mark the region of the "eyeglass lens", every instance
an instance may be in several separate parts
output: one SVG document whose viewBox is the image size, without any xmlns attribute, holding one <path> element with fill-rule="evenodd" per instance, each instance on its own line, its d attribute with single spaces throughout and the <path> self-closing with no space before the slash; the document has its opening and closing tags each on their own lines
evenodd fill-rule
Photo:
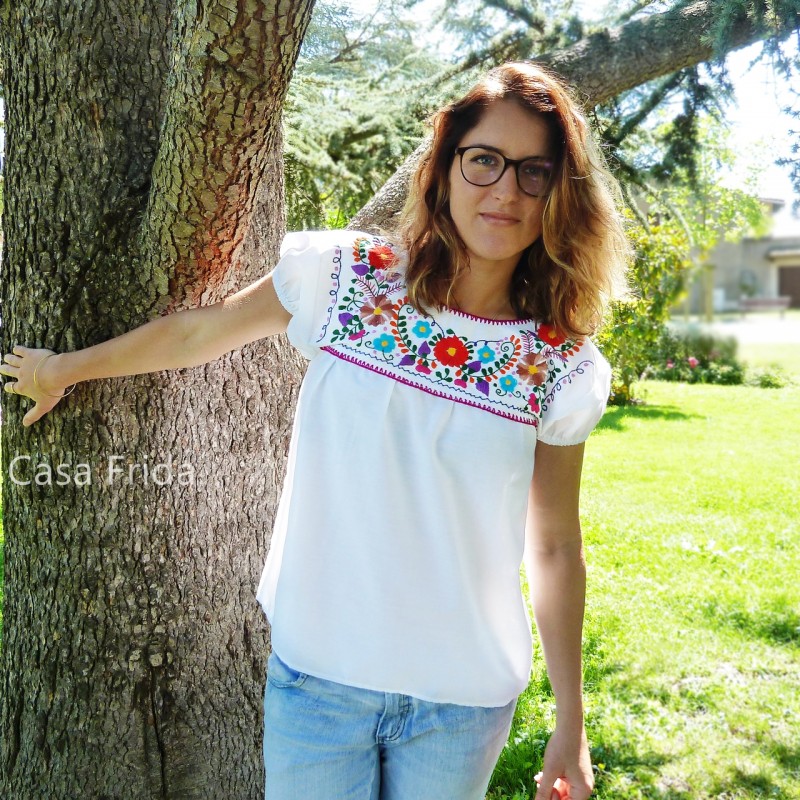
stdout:
<svg viewBox="0 0 800 800">
<path fill-rule="evenodd" d="M 506 160 L 500 153 L 479 147 L 471 147 L 461 151 L 461 169 L 463 177 L 471 184 L 481 186 L 488 186 L 498 181 L 506 169 Z M 515 165 L 519 188 L 527 194 L 538 197 L 547 194 L 551 176 L 551 162 L 537 159 L 528 159 Z"/>
</svg>

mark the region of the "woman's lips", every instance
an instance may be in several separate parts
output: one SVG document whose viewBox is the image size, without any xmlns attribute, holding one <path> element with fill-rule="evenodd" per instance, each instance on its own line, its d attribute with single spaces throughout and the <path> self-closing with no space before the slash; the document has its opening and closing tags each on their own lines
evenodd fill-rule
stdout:
<svg viewBox="0 0 800 800">
<path fill-rule="evenodd" d="M 507 226 L 515 224 L 519 222 L 519 219 L 506 214 L 495 212 L 482 212 L 478 215 L 486 222 L 493 225 Z"/>
</svg>

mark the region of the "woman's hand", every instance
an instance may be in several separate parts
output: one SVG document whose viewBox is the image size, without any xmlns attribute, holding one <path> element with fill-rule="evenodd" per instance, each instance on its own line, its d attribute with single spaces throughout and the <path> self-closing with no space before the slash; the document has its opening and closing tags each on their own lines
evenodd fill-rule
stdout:
<svg viewBox="0 0 800 800">
<path fill-rule="evenodd" d="M 54 385 L 48 380 L 46 366 L 50 356 L 56 355 L 53 351 L 45 349 L 34 349 L 16 345 L 11 354 L 6 354 L 0 368 L 0 374 L 10 377 L 12 381 L 6 381 L 3 387 L 7 393 L 28 397 L 36 403 L 23 418 L 23 426 L 28 427 L 54 408 L 65 394 L 65 387 Z"/>
<path fill-rule="evenodd" d="M 579 734 L 568 733 L 557 726 L 545 749 L 543 771 L 536 776 L 537 790 L 534 800 L 586 800 L 592 793 L 594 780 L 589 751 L 585 730 L 581 730 Z"/>
</svg>

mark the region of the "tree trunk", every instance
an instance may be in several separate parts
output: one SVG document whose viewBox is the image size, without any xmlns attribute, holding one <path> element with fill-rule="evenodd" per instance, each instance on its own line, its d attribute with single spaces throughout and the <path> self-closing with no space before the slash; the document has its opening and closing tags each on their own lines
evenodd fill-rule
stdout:
<svg viewBox="0 0 800 800">
<path fill-rule="evenodd" d="M 721 59 L 727 52 L 770 37 L 784 38 L 797 28 L 800 3 L 791 0 L 785 5 L 783 17 L 775 17 L 770 0 L 751 3 L 746 10 L 743 3 L 737 12 L 725 11 L 726 0 L 697 0 L 689 3 L 678 3 L 667 11 L 631 21 L 618 28 L 591 35 L 565 49 L 537 56 L 536 61 L 554 69 L 574 87 L 587 109 L 599 104 L 627 90 L 659 77 L 708 60 L 715 56 Z M 375 231 L 390 228 L 404 204 L 410 180 L 425 149 L 424 145 L 413 153 L 351 222 L 353 229 Z M 724 13 L 728 22 L 724 38 L 719 38 L 720 20 Z"/>
<path fill-rule="evenodd" d="M 301 367 L 280 343 L 262 342 L 199 369 L 81 385 L 57 410 L 27 430 L 19 424 L 28 402 L 3 393 L 3 491 L 5 542 L 5 598 L 0 685 L 0 797 L 18 799 L 256 798 L 263 795 L 261 703 L 268 635 L 254 592 L 266 553 Z M 267 271 L 283 231 L 280 107 L 310 13 L 312 0 L 169 2 L 165 0 L 26 0 L 0 3 L 0 30 L 7 116 L 5 242 L 2 265 L 3 353 L 15 343 L 69 350 L 106 340 L 162 312 L 216 299 Z M 257 238 L 250 220 L 262 209 Z"/>
</svg>

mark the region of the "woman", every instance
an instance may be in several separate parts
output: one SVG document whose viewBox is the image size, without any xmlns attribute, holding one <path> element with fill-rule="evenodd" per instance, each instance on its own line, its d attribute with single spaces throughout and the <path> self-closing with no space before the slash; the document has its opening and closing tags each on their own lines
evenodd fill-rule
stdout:
<svg viewBox="0 0 800 800">
<path fill-rule="evenodd" d="M 509 730 L 517 697 L 528 682 L 531 659 L 530 627 L 518 580 L 523 547 L 535 616 L 558 709 L 556 728 L 547 746 L 537 799 L 589 797 L 594 783 L 583 721 L 580 654 L 585 582 L 578 505 L 583 443 L 603 412 L 609 381 L 608 366 L 586 335 L 596 329 L 605 299 L 620 281 L 627 250 L 607 174 L 577 105 L 556 77 L 531 64 L 515 63 L 494 69 L 464 97 L 436 114 L 431 149 L 418 170 L 401 223 L 390 241 L 349 231 L 289 234 L 274 272 L 221 303 L 162 317 L 113 340 L 70 354 L 15 346 L 0 371 L 11 378 L 4 389 L 36 401 L 22 422 L 29 426 L 55 406 L 70 384 L 85 380 L 199 365 L 252 341 L 284 331 L 310 361 L 299 399 L 285 483 L 258 596 L 273 626 L 265 706 L 265 756 L 268 798 L 481 799 Z"/>
</svg>

